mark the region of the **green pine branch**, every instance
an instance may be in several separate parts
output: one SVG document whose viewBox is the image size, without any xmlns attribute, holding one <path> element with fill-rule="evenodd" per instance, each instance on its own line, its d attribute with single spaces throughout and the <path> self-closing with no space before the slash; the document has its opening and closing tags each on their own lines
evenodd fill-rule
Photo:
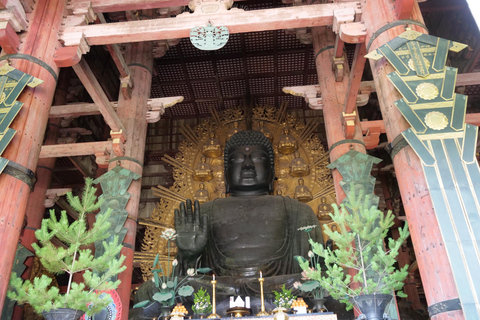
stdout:
<svg viewBox="0 0 480 320">
<path fill-rule="evenodd" d="M 312 270 L 308 260 L 297 259 L 308 277 L 320 282 L 321 286 L 328 290 L 332 297 L 347 304 L 347 310 L 353 307 L 348 299 L 363 294 L 382 293 L 389 294 L 395 290 L 399 296 L 405 296 L 401 290 L 408 272 L 408 265 L 399 270 L 395 268 L 396 260 L 400 248 L 409 235 L 408 226 L 399 229 L 400 237 L 396 240 L 388 238 L 387 249 L 384 248 L 384 239 L 387 235 L 388 230 L 393 224 L 394 216 L 390 210 L 385 214 L 374 206 L 368 207 L 371 195 L 364 195 L 363 189 L 356 188 L 352 184 L 351 191 L 347 196 L 345 203 L 339 206 L 333 205 L 335 213 L 330 215 L 338 227 L 340 232 L 325 228 L 325 233 L 334 243 L 339 248 L 333 251 L 319 243 L 309 240 L 312 247 L 312 251 L 317 255 L 324 258 L 325 266 L 317 265 Z M 353 269 L 357 272 L 353 277 L 347 273 L 347 269 Z M 352 283 L 357 283 L 361 286 L 353 290 Z"/>
<path fill-rule="evenodd" d="M 33 282 L 25 281 L 18 277 L 12 276 L 10 283 L 11 289 L 8 293 L 9 297 L 21 304 L 29 302 L 37 313 L 58 308 L 69 308 L 83 310 L 89 315 L 93 315 L 109 304 L 108 297 L 101 297 L 97 291 L 116 289 L 121 281 L 111 281 L 111 277 L 123 271 L 126 267 L 122 266 L 125 256 L 116 258 L 123 246 L 118 243 L 118 236 L 111 242 L 102 241 L 105 251 L 103 255 L 96 258 L 88 246 L 109 237 L 108 229 L 110 228 L 109 218 L 113 210 L 108 209 L 106 213 L 97 215 L 96 220 L 91 229 L 87 230 L 86 214 L 94 212 L 100 208 L 102 201 L 97 202 L 96 189 L 92 185 L 93 180 L 87 177 L 85 187 L 81 198 L 74 196 L 71 192 L 67 193 L 67 199 L 72 208 L 79 213 L 77 220 L 70 224 L 66 212 L 62 211 L 58 220 L 54 210 L 50 210 L 50 218 L 42 221 L 41 228 L 34 233 L 40 244 L 33 244 L 36 253 L 44 267 L 55 274 L 66 273 L 70 275 L 66 294 L 60 294 L 58 288 L 50 287 L 52 280 L 46 276 L 36 277 Z M 72 282 L 73 274 L 84 271 L 84 283 L 77 284 Z M 55 236 L 65 244 L 67 248 L 54 246 L 51 241 Z"/>
</svg>

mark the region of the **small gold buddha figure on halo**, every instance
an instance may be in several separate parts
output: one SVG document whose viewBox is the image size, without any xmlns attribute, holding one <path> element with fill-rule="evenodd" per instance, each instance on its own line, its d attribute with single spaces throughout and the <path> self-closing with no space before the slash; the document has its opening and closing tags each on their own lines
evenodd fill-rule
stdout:
<svg viewBox="0 0 480 320">
<path fill-rule="evenodd" d="M 290 170 L 289 174 L 294 177 L 303 177 L 309 174 L 309 168 L 305 160 L 300 157 L 300 154 L 297 150 L 294 154 L 294 158 L 290 163 Z"/>
<path fill-rule="evenodd" d="M 320 204 L 318 205 L 317 218 L 321 221 L 327 221 L 331 220 L 330 213 L 333 213 L 333 209 L 331 205 L 327 203 L 326 202 L 326 197 L 321 197 Z"/>
<path fill-rule="evenodd" d="M 329 247 L 331 251 L 338 249 L 338 247 L 335 243 L 331 238 L 328 238 L 328 239 L 325 244 L 325 245 L 328 249 Z M 338 231 L 338 226 L 335 224 L 333 224 L 329 226 L 332 232 L 338 232 L 340 233 L 339 229 Z"/>
<path fill-rule="evenodd" d="M 234 121 L 233 123 L 233 127 L 230 127 L 228 132 L 227 135 L 227 140 L 236 133 L 240 131 L 239 125 L 238 121 Z"/>
<path fill-rule="evenodd" d="M 213 179 L 213 173 L 211 168 L 209 164 L 207 163 L 206 162 L 206 158 L 202 157 L 201 161 L 197 166 L 194 171 L 194 175 L 193 176 L 194 180 L 199 181 L 209 181 Z"/>
<path fill-rule="evenodd" d="M 222 149 L 222 148 L 219 141 L 215 138 L 215 134 L 216 133 L 212 132 L 209 134 L 209 138 L 202 147 L 202 154 L 207 157 L 212 158 L 216 158 L 223 154 Z"/>
<path fill-rule="evenodd" d="M 264 121 L 259 121 L 258 127 L 258 131 L 262 132 L 270 141 L 271 142 L 273 142 L 273 136 L 268 128 L 268 127 L 265 126 Z"/>
<path fill-rule="evenodd" d="M 310 191 L 307 186 L 304 185 L 304 179 L 300 178 L 299 180 L 298 178 L 298 185 L 295 189 L 295 191 L 294 198 L 301 202 L 307 203 L 313 199 L 313 197 Z"/>
<path fill-rule="evenodd" d="M 194 200 L 199 200 L 197 201 L 201 204 L 209 201 L 209 194 L 208 190 L 205 189 L 205 187 L 204 183 L 200 183 L 199 189 L 195 192 L 194 196 Z"/>
<path fill-rule="evenodd" d="M 283 132 L 279 139 L 278 147 L 278 151 L 283 154 L 291 154 L 298 150 L 298 144 L 295 138 L 291 135 L 288 127 L 284 127 Z"/>
<path fill-rule="evenodd" d="M 215 194 L 219 195 L 224 198 L 226 196 L 225 193 L 225 182 L 223 170 L 215 170 L 214 173 L 214 180 L 213 178 L 215 189 Z M 223 193 L 223 197 L 222 195 Z"/>
</svg>

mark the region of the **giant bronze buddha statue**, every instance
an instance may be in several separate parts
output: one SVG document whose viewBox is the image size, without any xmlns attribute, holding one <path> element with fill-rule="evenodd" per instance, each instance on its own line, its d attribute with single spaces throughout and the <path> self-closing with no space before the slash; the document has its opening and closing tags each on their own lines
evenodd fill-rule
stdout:
<svg viewBox="0 0 480 320">
<path fill-rule="evenodd" d="M 260 131 L 242 131 L 233 135 L 226 144 L 224 151 L 226 190 L 230 197 L 220 198 L 201 204 L 197 201 L 192 205 L 191 199 L 182 204 L 175 211 L 176 244 L 178 248 L 177 258 L 179 265 L 180 275 L 186 275 L 186 269 L 194 267 L 209 267 L 217 277 L 217 298 L 233 295 L 259 296 L 259 287 L 258 278 L 261 270 L 265 278 L 264 287 L 266 293 L 279 289 L 284 284 L 290 287 L 301 278 L 299 265 L 293 257 L 297 255 L 307 257 L 309 249 L 308 234 L 297 228 L 308 226 L 316 226 L 310 233 L 311 238 L 317 242 L 323 243 L 322 234 L 318 220 L 313 211 L 308 205 L 281 195 L 271 195 L 275 178 L 274 169 L 274 152 L 271 142 Z M 188 283 L 195 287 L 209 287 L 209 277 Z"/>
<path fill-rule="evenodd" d="M 310 206 L 288 197 L 271 195 L 274 181 L 274 151 L 268 138 L 258 131 L 241 131 L 232 136 L 226 144 L 224 154 L 226 190 L 230 197 L 217 199 L 200 205 L 196 203 L 192 206 L 191 202 L 182 203 L 179 209 L 175 211 L 175 227 L 178 235 L 176 239 L 178 250 L 178 259 L 184 271 L 201 261 L 202 266 L 210 267 L 215 275 L 239 278 L 257 278 L 260 271 L 267 277 L 293 274 L 301 271 L 293 257 L 299 254 L 306 257 L 309 249 L 308 234 L 296 229 L 309 225 L 319 226 L 311 231 L 311 237 L 316 241 L 322 242 L 321 230 L 317 219 Z"/>
</svg>

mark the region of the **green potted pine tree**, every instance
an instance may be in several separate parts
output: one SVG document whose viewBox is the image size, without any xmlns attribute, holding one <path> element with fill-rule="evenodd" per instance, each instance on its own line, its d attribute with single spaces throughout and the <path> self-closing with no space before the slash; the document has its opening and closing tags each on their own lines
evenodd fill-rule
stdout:
<svg viewBox="0 0 480 320">
<path fill-rule="evenodd" d="M 59 220 L 54 210 L 50 210 L 50 219 L 43 219 L 41 228 L 34 233 L 40 244 L 33 244 L 36 254 L 45 268 L 55 274 L 68 273 L 68 282 L 66 293 L 60 293 L 59 288 L 50 286 L 53 280 L 45 275 L 34 278 L 33 282 L 24 280 L 16 276 L 11 277 L 8 297 L 20 304 L 29 303 L 37 313 L 43 314 L 46 319 L 78 319 L 82 314 L 93 315 L 106 307 L 110 302 L 109 297 L 105 295 L 100 296 L 102 291 L 116 289 L 120 282 L 119 280 L 112 281 L 112 277 L 123 271 L 126 266 L 122 266 L 125 256 L 117 257 L 122 247 L 116 237 L 112 243 L 102 242 L 106 252 L 101 256 L 96 258 L 88 247 L 97 241 L 101 241 L 107 238 L 110 225 L 108 219 L 111 213 L 111 208 L 104 214 L 97 214 L 96 221 L 91 229 L 87 229 L 87 214 L 99 209 L 101 201 L 97 202 L 96 188 L 92 187 L 92 179 L 87 178 L 82 197 L 74 196 L 71 192 L 67 194 L 67 199 L 71 207 L 78 212 L 78 219 L 72 223 L 69 223 L 66 211 L 62 211 Z M 73 283 L 73 274 L 83 272 L 84 283 Z M 51 242 L 54 237 L 63 242 L 64 246 L 56 246 Z"/>
<path fill-rule="evenodd" d="M 206 317 L 208 313 L 210 313 L 212 310 L 211 298 L 209 294 L 204 288 L 200 288 L 194 295 L 193 306 L 192 304 L 192 309 L 196 316 L 195 318 L 199 318 L 202 319 Z"/>
<path fill-rule="evenodd" d="M 383 319 L 383 311 L 392 298 L 391 292 L 397 291 L 398 296 L 406 296 L 401 290 L 408 272 L 408 264 L 399 270 L 395 268 L 396 260 L 400 248 L 409 235 L 408 226 L 399 229 L 400 237 L 396 240 L 389 237 L 386 250 L 384 240 L 390 227 L 393 225 L 394 216 L 390 210 L 385 214 L 375 206 L 369 206 L 370 195 L 364 195 L 364 191 L 353 186 L 344 203 L 339 206 L 333 205 L 335 214 L 329 214 L 338 226 L 340 232 L 325 228 L 325 232 L 338 248 L 333 250 L 309 239 L 313 252 L 324 259 L 325 266 L 319 264 L 312 266 L 309 261 L 302 257 L 296 257 L 305 273 L 309 278 L 319 281 L 320 285 L 328 291 L 331 296 L 347 305 L 347 311 L 356 305 L 368 320 L 377 319 Z M 377 315 L 371 313 L 364 308 L 369 305 L 380 305 L 384 307 Z M 356 272 L 352 277 L 346 269 L 352 269 Z M 371 299 L 375 299 L 376 303 L 371 303 Z M 385 299 L 380 303 L 378 299 Z"/>
</svg>

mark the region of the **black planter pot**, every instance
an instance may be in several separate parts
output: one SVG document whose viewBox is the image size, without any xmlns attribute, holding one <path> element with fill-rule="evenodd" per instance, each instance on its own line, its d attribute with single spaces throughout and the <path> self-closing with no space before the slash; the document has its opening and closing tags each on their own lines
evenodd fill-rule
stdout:
<svg viewBox="0 0 480 320">
<path fill-rule="evenodd" d="M 84 311 L 79 310 L 75 309 L 65 308 L 60 308 L 58 309 L 53 309 L 47 312 L 42 313 L 45 319 L 50 320 L 76 320 L 80 318 L 84 313 Z"/>
<path fill-rule="evenodd" d="M 160 306 L 160 314 L 158 316 L 159 319 L 166 319 L 170 314 L 173 308 L 173 306 Z"/>
<path fill-rule="evenodd" d="M 351 302 L 358 307 L 367 320 L 384 320 L 385 309 L 391 300 L 393 296 L 388 294 L 371 294 L 369 295 L 362 295 L 352 298 Z"/>
<path fill-rule="evenodd" d="M 317 310 L 315 311 L 319 313 L 321 312 L 324 312 L 326 310 L 325 303 L 327 299 L 323 298 L 313 298 L 309 300 L 314 304 L 313 310 Z"/>
</svg>

